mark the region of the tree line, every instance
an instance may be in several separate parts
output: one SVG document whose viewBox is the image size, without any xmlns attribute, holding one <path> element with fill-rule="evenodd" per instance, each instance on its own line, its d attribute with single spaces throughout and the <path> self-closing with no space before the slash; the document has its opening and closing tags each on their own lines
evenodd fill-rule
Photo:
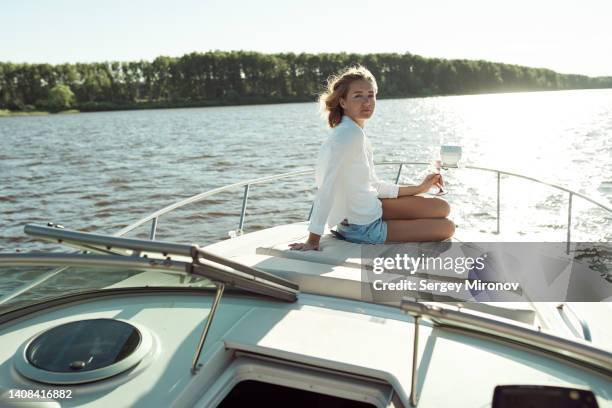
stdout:
<svg viewBox="0 0 612 408">
<path fill-rule="evenodd" d="M 309 54 L 280 53 L 274 54 L 240 51 L 212 51 L 203 53 L 192 53 L 177 57 L 161 56 L 152 61 L 85 63 L 51 65 L 47 64 L 19 64 L 0 61 L 0 108 L 19 111 L 38 110 L 56 111 L 73 108 L 84 111 L 160 107 L 223 105 L 303 101 L 313 101 L 321 90 L 328 76 L 349 65 L 362 64 L 372 71 L 379 83 L 379 97 L 386 98 L 524 91 L 600 88 L 612 88 L 612 77 L 589 77 L 581 75 L 560 74 L 548 69 L 527 67 L 477 60 L 453 60 L 426 58 L 408 53 L 360 54 L 335 53 Z"/>
</svg>

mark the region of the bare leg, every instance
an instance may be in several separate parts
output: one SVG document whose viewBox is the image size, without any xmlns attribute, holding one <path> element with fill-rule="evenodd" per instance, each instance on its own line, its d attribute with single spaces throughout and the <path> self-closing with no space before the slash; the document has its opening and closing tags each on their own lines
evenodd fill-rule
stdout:
<svg viewBox="0 0 612 408">
<path fill-rule="evenodd" d="M 406 196 L 392 199 L 382 199 L 383 216 L 383 220 L 411 220 L 427 218 L 444 218 L 448 216 L 450 212 L 450 205 L 445 201 L 438 198 L 428 198 L 417 196 Z"/>
<path fill-rule="evenodd" d="M 450 238 L 454 233 L 455 227 L 453 222 L 445 218 L 430 218 L 428 219 L 402 220 L 387 220 L 387 234 L 386 243 L 397 242 L 428 242 L 441 241 Z"/>
<path fill-rule="evenodd" d="M 428 198 L 417 196 L 406 196 L 393 199 L 382 199 L 383 217 L 387 224 L 387 242 L 424 242 L 441 241 L 449 238 L 454 234 L 455 228 L 454 223 L 446 218 L 450 212 L 450 205 L 445 201 L 438 198 Z"/>
</svg>

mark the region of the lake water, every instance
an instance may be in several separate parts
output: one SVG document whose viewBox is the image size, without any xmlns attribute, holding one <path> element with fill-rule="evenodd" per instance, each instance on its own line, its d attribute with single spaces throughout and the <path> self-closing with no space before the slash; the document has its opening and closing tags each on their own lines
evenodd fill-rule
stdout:
<svg viewBox="0 0 612 408">
<path fill-rule="evenodd" d="M 314 103 L 297 104 L 115 112 L 0 118 L 0 251 L 54 249 L 58 247 L 33 240 L 23 233 L 24 224 L 54 222 L 76 230 L 112 233 L 160 208 L 203 191 L 247 179 L 311 168 L 327 131 Z M 365 129 L 373 144 L 375 161 L 404 160 L 430 162 L 441 144 L 460 144 L 464 151 L 463 163 L 517 172 L 568 187 L 610 206 L 612 201 L 612 89 L 380 100 L 375 115 Z M 567 194 L 551 188 L 506 177 L 502 178 L 502 230 L 523 233 L 545 230 L 563 240 L 567 221 Z M 160 218 L 157 239 L 204 245 L 227 237 L 227 231 L 238 228 L 242 187 Z M 314 191 L 312 176 L 303 176 L 251 187 L 245 232 L 307 218 Z M 446 197 L 453 209 L 452 217 L 460 228 L 488 231 L 495 230 L 495 174 L 459 168 L 444 173 L 450 192 Z M 574 197 L 573 239 L 612 241 L 612 215 Z M 426 168 L 407 166 L 400 182 L 419 182 Z M 393 180 L 397 167 L 379 167 L 379 177 Z M 150 223 L 129 236 L 147 237 Z"/>
</svg>

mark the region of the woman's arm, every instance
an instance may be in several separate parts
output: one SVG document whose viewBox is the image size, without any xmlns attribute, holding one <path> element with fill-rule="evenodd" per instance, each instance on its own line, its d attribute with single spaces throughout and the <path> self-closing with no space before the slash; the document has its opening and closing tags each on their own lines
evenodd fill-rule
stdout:
<svg viewBox="0 0 612 408">
<path fill-rule="evenodd" d="M 363 138 L 362 134 L 358 132 L 348 132 L 334 135 L 334 140 L 330 143 L 329 148 L 323 158 L 326 164 L 324 173 L 322 176 L 322 181 L 315 196 L 310 222 L 308 227 L 309 233 L 309 237 L 305 243 L 295 243 L 288 245 L 294 250 L 320 250 L 319 242 L 322 235 L 323 235 L 327 219 L 333 203 L 337 188 L 336 183 L 343 167 L 349 156 L 353 155 L 357 149 L 360 149 Z"/>
<path fill-rule="evenodd" d="M 321 177 L 321 181 L 315 196 L 310 222 L 308 228 L 309 232 L 319 236 L 323 235 L 328 216 L 331 210 L 338 187 L 336 184 L 343 167 L 349 156 L 355 149 L 354 145 L 359 142 L 359 135 L 351 134 L 335 134 L 334 138 L 323 152 L 321 159 L 324 164 Z M 321 165 L 318 161 L 317 166 Z"/>
<path fill-rule="evenodd" d="M 417 186 L 400 186 L 399 189 L 398 197 L 407 196 L 412 196 L 416 195 L 421 194 L 427 191 L 423 189 L 421 185 Z"/>
<path fill-rule="evenodd" d="M 399 188 L 398 197 L 405 196 L 411 196 L 424 193 L 428 191 L 432 186 L 439 186 L 443 187 L 443 182 L 442 178 L 440 174 L 428 174 L 419 186 L 400 186 Z"/>
</svg>

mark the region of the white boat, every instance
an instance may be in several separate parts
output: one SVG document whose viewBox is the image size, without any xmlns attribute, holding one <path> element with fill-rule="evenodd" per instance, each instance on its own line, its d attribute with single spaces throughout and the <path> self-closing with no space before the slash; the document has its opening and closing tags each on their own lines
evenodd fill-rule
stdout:
<svg viewBox="0 0 612 408">
<path fill-rule="evenodd" d="M 362 247 L 324 234 L 321 251 L 290 251 L 286 244 L 303 240 L 307 234 L 307 221 L 242 234 L 249 190 L 254 185 L 312 173 L 303 171 L 246 181 L 199 194 L 158 211 L 110 236 L 73 231 L 57 226 L 26 225 L 26 234 L 77 248 L 81 252 L 0 254 L 0 272 L 37 275 L 0 297 L 0 406 L 5 407 L 232 407 L 236 406 L 383 407 L 498 407 L 557 406 L 612 407 L 612 338 L 610 286 L 598 275 L 604 302 L 473 302 L 425 291 L 406 291 L 401 298 L 383 301 L 371 295 L 371 285 L 362 278 L 371 268 L 363 258 Z M 236 187 L 244 189 L 241 219 L 233 238 L 202 246 L 155 241 L 158 219 L 166 213 Z M 555 185 L 569 194 L 567 250 L 570 254 L 572 197 L 580 197 L 611 212 L 610 208 L 576 192 Z M 486 237 L 458 229 L 455 242 L 500 241 L 500 234 Z M 127 233 L 151 221 L 150 240 L 124 238 Z M 390 245 L 374 245 L 367 248 L 369 254 L 388 254 Z M 452 276 L 436 276 L 437 281 L 452 281 Z M 481 169 L 496 172 L 498 184 L 504 171 Z"/>
</svg>

